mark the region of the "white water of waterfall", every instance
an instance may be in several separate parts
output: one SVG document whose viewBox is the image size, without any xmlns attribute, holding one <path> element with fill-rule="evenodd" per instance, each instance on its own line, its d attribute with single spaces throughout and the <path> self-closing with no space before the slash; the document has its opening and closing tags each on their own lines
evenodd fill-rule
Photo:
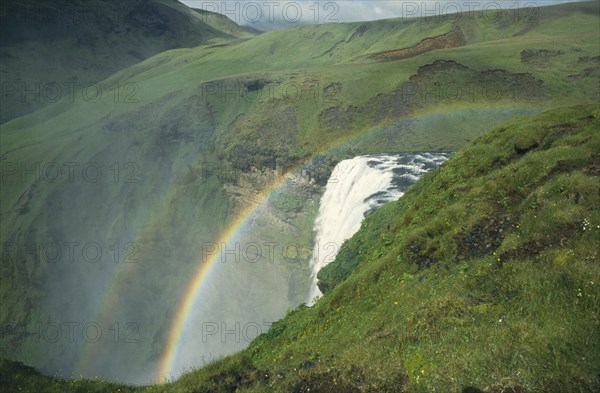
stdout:
<svg viewBox="0 0 600 393">
<path fill-rule="evenodd" d="M 420 176 L 447 160 L 450 155 L 442 153 L 422 153 L 418 154 L 361 156 L 342 161 L 335 167 L 329 179 L 324 193 L 321 199 L 318 214 L 314 225 L 315 243 L 310 263 L 311 273 L 311 282 L 307 302 L 310 306 L 322 294 L 317 285 L 317 275 L 321 268 L 334 260 L 343 242 L 351 237 L 358 231 L 365 216 L 387 202 L 397 200 L 403 195 L 405 190 L 417 181 Z"/>
</svg>

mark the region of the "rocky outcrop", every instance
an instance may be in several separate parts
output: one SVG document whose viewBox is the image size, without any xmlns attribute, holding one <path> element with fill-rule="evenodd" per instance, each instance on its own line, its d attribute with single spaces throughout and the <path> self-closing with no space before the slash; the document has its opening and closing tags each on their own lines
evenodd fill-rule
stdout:
<svg viewBox="0 0 600 393">
<path fill-rule="evenodd" d="M 460 29 L 455 28 L 448 33 L 438 36 L 425 39 L 411 47 L 405 48 L 382 52 L 372 55 L 377 61 L 394 61 L 416 56 L 433 50 L 440 49 L 454 48 L 466 45 L 466 38 Z"/>
<path fill-rule="evenodd" d="M 505 236 L 513 228 L 513 221 L 508 214 L 503 216 L 494 217 L 488 216 L 483 218 L 480 222 L 475 224 L 466 232 L 457 234 L 454 238 L 457 246 L 457 251 L 456 260 L 464 260 L 487 254 L 492 254 L 502 242 Z"/>
</svg>

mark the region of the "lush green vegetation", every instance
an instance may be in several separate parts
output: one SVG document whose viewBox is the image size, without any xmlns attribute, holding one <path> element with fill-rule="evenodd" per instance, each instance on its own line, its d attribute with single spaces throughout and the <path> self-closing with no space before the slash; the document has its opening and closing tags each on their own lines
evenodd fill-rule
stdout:
<svg viewBox="0 0 600 393">
<path fill-rule="evenodd" d="M 343 278 L 315 307 L 297 309 L 256 340 L 238 359 L 253 363 L 237 373 L 242 380 L 251 378 L 253 369 L 265 370 L 270 376 L 241 391 L 307 391 L 397 391 L 456 391 L 471 385 L 492 391 L 545 391 L 568 392 L 597 390 L 600 359 L 600 270 L 598 265 L 600 238 L 600 210 L 598 153 L 600 146 L 598 110 L 595 106 L 551 111 L 532 119 L 518 118 L 480 139 L 417 184 L 400 202 L 389 204 L 368 218 L 359 233 L 348 242 L 329 270 L 340 271 Z M 228 359 L 211 373 L 205 370 L 176 382 L 171 388 L 203 391 L 201 385 L 224 391 L 227 378 L 211 379 L 202 375 L 236 375 Z"/>
<path fill-rule="evenodd" d="M 316 159 L 323 161 L 323 177 L 339 159 L 367 152 L 455 151 L 512 117 L 599 99 L 600 63 L 598 1 L 541 8 L 533 20 L 496 19 L 476 12 L 474 18 L 438 22 L 434 19 L 306 26 L 267 33 L 245 41 L 252 33 L 227 23 L 216 35 L 201 35 L 203 46 L 166 51 L 118 72 L 99 83 L 105 93 L 97 102 L 64 100 L 2 125 L 1 157 L 6 163 L 98 162 L 108 174 L 114 165 L 136 164 L 136 184 L 106 179 L 100 184 L 38 181 L 32 176 L 2 183 L 1 241 L 39 243 L 67 241 L 111 243 L 120 238 L 137 243 L 143 274 L 129 268 L 112 290 L 116 299 L 138 299 L 115 303 L 116 314 L 132 315 L 146 332 L 145 343 L 122 355 L 123 363 L 142 368 L 162 355 L 170 323 L 205 242 L 211 242 L 253 202 L 254 194 Z M 313 309 L 297 309 L 244 352 L 164 386 L 146 388 L 159 391 L 230 390 L 242 383 L 247 391 L 326 389 L 353 390 L 387 391 L 406 385 L 409 391 L 458 390 L 470 384 L 493 391 L 498 384 L 519 385 L 530 391 L 561 389 L 592 387 L 597 338 L 584 332 L 597 330 L 597 274 L 591 256 L 599 232 L 578 230 L 584 221 L 597 225 L 596 173 L 588 153 L 598 149 L 589 107 L 571 110 L 557 109 L 535 120 L 519 119 L 460 153 L 444 169 L 420 182 L 402 202 L 384 208 L 366 222 L 362 231 L 345 245 L 337 261 L 321 273 L 331 292 Z M 35 324 L 50 315 L 65 320 L 110 320 L 112 313 L 92 314 L 95 299 L 82 295 L 100 279 L 86 270 L 25 258 L 25 262 L 2 258 L 0 323 Z M 281 189 L 270 201 L 270 213 L 258 218 L 248 241 L 309 244 L 320 186 L 304 184 Z M 307 271 L 279 261 L 272 268 L 231 269 L 230 283 L 259 282 L 255 296 L 268 299 L 263 318 L 279 318 L 287 307 L 298 305 L 307 282 Z M 1 355 L 24 359 L 37 367 L 67 356 L 55 346 L 48 348 L 15 347 L 1 341 Z M 238 171 L 239 182 L 205 174 L 206 163 Z M 56 389 L 114 389 L 100 382 L 72 381 Z M 113 347 L 96 348 L 90 369 L 107 364 Z M 233 294 L 219 308 L 241 314 L 249 311 Z M 178 22 L 196 18 L 212 28 L 221 24 L 218 16 L 193 13 Z M 69 303 L 47 301 L 55 285 L 68 292 Z M 111 89 L 131 82 L 136 89 Z M 15 363 L 3 363 L 3 369 L 17 370 Z M 424 42 L 437 42 L 428 51 Z M 22 387 L 37 392 L 36 384 Z"/>
<path fill-rule="evenodd" d="M 367 218 L 360 231 L 348 242 L 328 269 L 337 273 L 335 284 L 313 308 L 296 308 L 251 344 L 248 349 L 166 385 L 138 388 L 142 391 L 195 392 L 265 391 L 390 392 L 472 391 L 501 392 L 592 392 L 599 387 L 597 377 L 600 360 L 600 273 L 598 248 L 600 244 L 599 109 L 595 106 L 580 106 L 572 108 L 556 109 L 531 118 L 517 118 L 476 141 L 419 182 L 400 201 L 388 204 Z M 11 381 L 31 391 L 39 379 L 13 377 Z M 62 382 L 64 388 L 74 385 L 94 382 Z M 3 362 L 4 370 L 18 366 Z M 105 391 L 115 388 L 104 384 Z"/>
</svg>

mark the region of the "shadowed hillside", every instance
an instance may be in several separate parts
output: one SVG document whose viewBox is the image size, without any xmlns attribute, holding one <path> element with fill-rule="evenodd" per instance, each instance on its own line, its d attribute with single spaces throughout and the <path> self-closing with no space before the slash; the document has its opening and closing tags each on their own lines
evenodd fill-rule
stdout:
<svg viewBox="0 0 600 393">
<path fill-rule="evenodd" d="M 115 72 L 169 49 L 195 46 L 253 36 L 249 30 L 238 26 L 223 16 L 218 18 L 209 13 L 191 10 L 175 0 L 129 0 L 116 2 L 103 0 L 83 1 L 51 1 L 27 0 L 3 2 L 0 15 L 0 35 L 1 67 L 4 99 L 2 107 L 0 122 L 4 122 L 31 112 L 71 94 L 80 95 L 85 86 L 98 83 Z"/>
</svg>

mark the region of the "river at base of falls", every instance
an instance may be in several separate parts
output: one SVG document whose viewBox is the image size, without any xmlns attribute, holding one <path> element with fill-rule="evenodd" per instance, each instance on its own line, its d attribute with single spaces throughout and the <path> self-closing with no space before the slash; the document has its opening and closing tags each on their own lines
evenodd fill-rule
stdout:
<svg viewBox="0 0 600 393">
<path fill-rule="evenodd" d="M 319 270 L 334 260 L 343 242 L 351 237 L 358 231 L 365 216 L 373 212 L 385 203 L 399 199 L 409 187 L 415 183 L 422 175 L 439 166 L 449 158 L 450 153 L 413 153 L 394 155 L 368 155 L 342 161 L 334 168 L 320 202 L 319 209 L 314 227 L 315 243 L 310 263 L 311 273 L 311 282 L 306 304 L 312 305 L 322 294 L 317 285 L 317 275 Z"/>
</svg>

